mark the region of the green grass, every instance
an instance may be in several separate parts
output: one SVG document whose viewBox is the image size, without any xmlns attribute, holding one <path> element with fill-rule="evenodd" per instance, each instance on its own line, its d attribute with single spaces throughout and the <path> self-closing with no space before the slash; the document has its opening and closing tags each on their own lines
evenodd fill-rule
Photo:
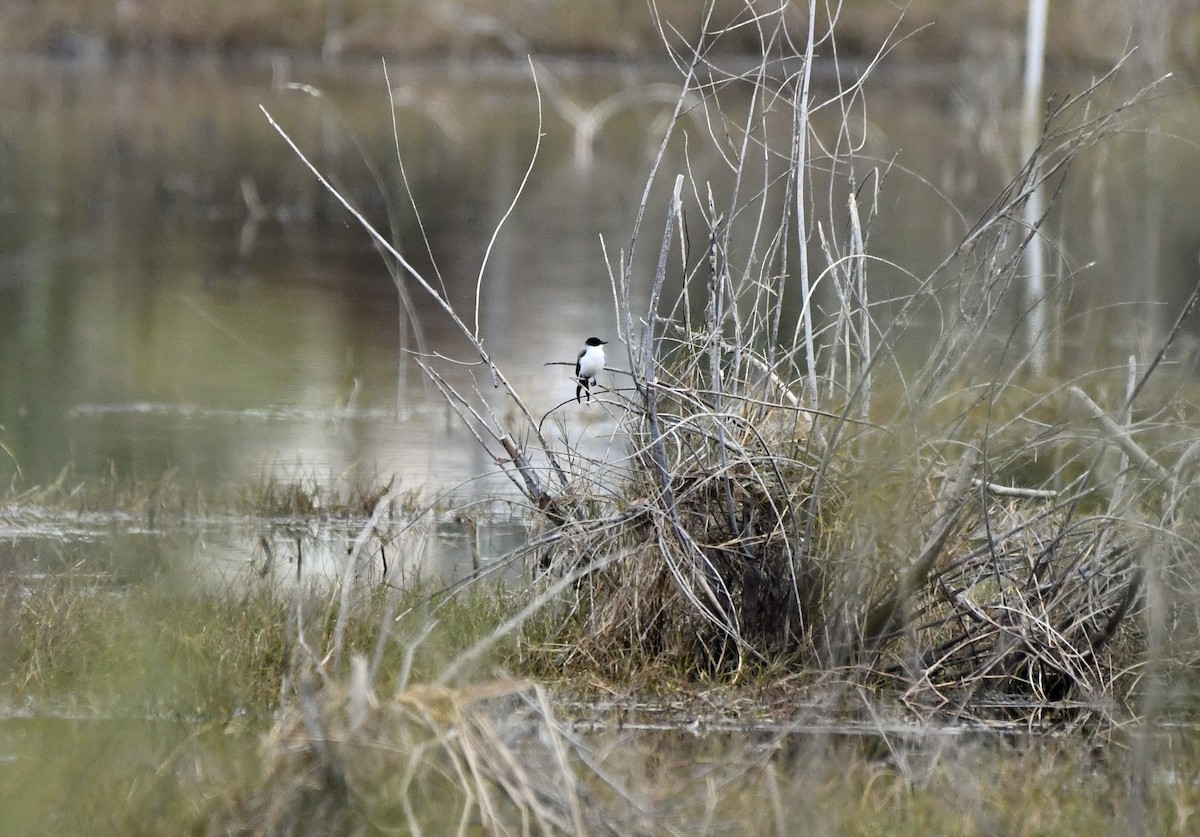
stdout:
<svg viewBox="0 0 1200 837">
<path fill-rule="evenodd" d="M 9 589 L 5 609 L 10 615 L 0 648 L 0 661 L 6 674 L 2 681 L 12 706 L 57 707 L 65 703 L 101 715 L 141 715 L 225 721 L 237 715 L 261 716 L 278 702 L 282 678 L 294 664 L 297 606 L 301 609 L 305 643 L 318 650 L 329 648 L 336 622 L 338 599 L 329 590 L 313 588 L 297 598 L 296 592 L 251 572 L 220 587 L 168 578 L 118 587 L 94 576 L 65 572 L 32 589 Z M 398 591 L 384 584 L 355 593 L 346 622 L 344 656 L 373 654 L 383 629 L 389 637 L 377 676 L 385 681 L 396 676 L 413 637 L 424 637 L 411 645 L 410 678 L 419 681 L 436 677 L 445 664 L 512 614 L 520 600 L 517 592 L 477 585 L 454 597 L 431 596 L 419 581 Z M 513 652 L 515 637 L 500 646 L 498 660 Z"/>
</svg>

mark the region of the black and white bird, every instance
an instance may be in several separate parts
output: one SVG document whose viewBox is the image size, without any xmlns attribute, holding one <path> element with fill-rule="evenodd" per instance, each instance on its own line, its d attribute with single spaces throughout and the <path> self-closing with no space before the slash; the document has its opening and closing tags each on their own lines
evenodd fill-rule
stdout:
<svg viewBox="0 0 1200 837">
<path fill-rule="evenodd" d="M 579 354 L 576 363 L 575 372 L 578 383 L 576 389 L 576 396 L 577 404 L 581 399 L 581 394 L 586 393 L 590 402 L 590 386 L 604 368 L 606 360 L 603 347 L 608 342 L 595 337 L 589 337 Z"/>
</svg>

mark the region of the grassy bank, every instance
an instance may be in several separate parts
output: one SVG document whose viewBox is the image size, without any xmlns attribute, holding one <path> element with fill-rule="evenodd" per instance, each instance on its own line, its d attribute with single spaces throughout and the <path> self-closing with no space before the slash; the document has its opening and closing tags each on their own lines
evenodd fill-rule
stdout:
<svg viewBox="0 0 1200 837">
<path fill-rule="evenodd" d="M 1200 769 L 1199 738 L 1192 731 L 1067 727 L 1048 718 L 1058 735 L 1020 725 L 992 729 L 917 723 L 878 693 L 843 693 L 836 705 L 814 706 L 812 689 L 776 676 L 745 677 L 740 683 L 703 681 L 678 670 L 624 680 L 624 698 L 612 691 L 614 681 L 581 672 L 529 680 L 528 641 L 540 657 L 548 651 L 543 642 L 569 614 L 525 623 L 525 641 L 501 643 L 447 684 L 445 666 L 519 613 L 527 597 L 477 584 L 457 598 L 428 597 L 421 591 L 367 591 L 355 598 L 343 646 L 345 675 L 333 677 L 327 656 L 336 624 L 328 590 L 301 595 L 249 576 L 223 590 L 151 585 L 111 596 L 91 579 L 63 578 L 27 594 L 5 637 L 6 691 L 26 711 L 3 721 L 6 758 L 0 768 L 0 820 L 7 833 L 67 832 L 130 833 L 341 833 L 361 828 L 447 834 L 465 823 L 489 833 L 510 833 L 524 822 L 545 833 L 793 833 L 800 823 L 814 833 L 1053 833 L 1120 828 L 1158 834 L 1185 832 L 1200 792 L 1187 778 Z M 296 613 L 310 614 L 298 634 Z"/>
</svg>

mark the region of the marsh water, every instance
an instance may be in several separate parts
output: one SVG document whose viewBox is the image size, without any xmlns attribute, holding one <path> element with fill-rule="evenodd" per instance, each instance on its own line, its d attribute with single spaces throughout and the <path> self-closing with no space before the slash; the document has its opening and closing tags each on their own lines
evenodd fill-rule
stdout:
<svg viewBox="0 0 1200 837">
<path fill-rule="evenodd" d="M 18 490 L 52 483 L 124 485 L 171 483 L 202 495 L 273 479 L 385 482 L 468 500 L 504 491 L 494 464 L 419 371 L 409 350 L 418 347 L 448 359 L 440 368 L 456 385 L 488 391 L 492 383 L 418 287 L 406 287 L 418 326 L 404 315 L 392 276 L 373 243 L 271 128 L 264 108 L 324 173 L 477 323 L 494 360 L 555 432 L 604 445 L 612 420 L 602 408 L 575 406 L 566 367 L 583 337 L 618 333 L 606 260 L 626 249 L 646 178 L 672 105 L 670 68 L 542 63 L 542 144 L 519 201 L 493 240 L 538 145 L 539 97 L 528 65 L 389 65 L 322 66 L 264 59 L 235 65 L 219 62 L 88 64 L 9 60 L 0 94 L 0 467 Z M 1058 330 L 1074 361 L 1096 369 L 1147 348 L 1174 319 L 1197 275 L 1197 97 L 1177 91 L 1132 114 L 1128 127 L 1080 161 L 1052 217 L 1070 291 L 1057 296 Z M 876 299 L 896 295 L 945 257 L 1017 169 L 1012 68 L 901 68 L 877 75 L 868 89 L 860 155 L 879 172 L 870 240 L 879 262 L 870 275 Z M 660 182 L 689 166 L 698 182 L 728 183 L 722 161 L 698 142 L 668 152 Z M 564 100 L 586 110 L 619 93 L 629 100 L 590 135 L 577 133 Z M 8 509 L 9 538 L 42 538 L 37 509 Z M 635 296 L 644 296 L 658 247 L 642 245 L 635 259 Z M 96 523 L 136 539 L 150 526 L 136 518 Z M 647 227 L 660 230 L 666 192 L 652 192 Z M 1059 98 L 1088 86 L 1087 72 L 1062 77 Z M 91 543 L 105 538 L 51 527 L 49 536 Z M 1119 79 L 1107 95 L 1114 103 L 1140 85 Z M 702 121 L 686 122 L 684 133 L 710 130 Z M 236 536 L 230 554 L 247 551 Z"/>
</svg>

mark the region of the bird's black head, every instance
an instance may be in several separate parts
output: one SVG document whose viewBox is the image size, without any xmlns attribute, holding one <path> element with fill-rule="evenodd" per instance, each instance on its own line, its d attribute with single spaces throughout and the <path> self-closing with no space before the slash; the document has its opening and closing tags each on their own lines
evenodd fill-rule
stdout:
<svg viewBox="0 0 1200 837">
<path fill-rule="evenodd" d="M 590 337 L 584 342 L 588 346 L 595 346 L 606 345 L 608 341 L 604 341 L 597 337 Z"/>
</svg>

